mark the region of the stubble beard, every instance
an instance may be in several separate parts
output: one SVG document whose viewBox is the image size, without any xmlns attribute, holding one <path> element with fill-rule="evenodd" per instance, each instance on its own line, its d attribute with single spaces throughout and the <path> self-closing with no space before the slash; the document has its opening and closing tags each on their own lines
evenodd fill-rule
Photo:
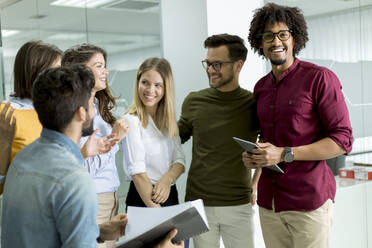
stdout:
<svg viewBox="0 0 372 248">
<path fill-rule="evenodd" d="M 84 121 L 82 132 L 82 137 L 89 136 L 93 133 L 94 129 L 93 128 L 93 119 L 90 119 L 85 122 Z"/>
<path fill-rule="evenodd" d="M 213 84 L 211 79 L 209 79 L 209 84 L 211 88 L 215 88 L 217 89 L 222 87 L 232 82 L 233 80 L 233 76 L 231 76 L 225 80 L 221 81 L 218 83 L 217 84 Z"/>
</svg>

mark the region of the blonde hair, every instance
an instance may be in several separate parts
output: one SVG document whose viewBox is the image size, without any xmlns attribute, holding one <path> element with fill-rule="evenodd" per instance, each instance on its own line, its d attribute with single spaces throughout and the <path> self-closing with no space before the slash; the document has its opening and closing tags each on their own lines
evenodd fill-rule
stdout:
<svg viewBox="0 0 372 248">
<path fill-rule="evenodd" d="M 162 58 L 153 57 L 145 60 L 138 69 L 135 82 L 133 102 L 125 113 L 137 115 L 141 122 L 143 127 L 146 128 L 148 124 L 148 114 L 144 105 L 139 97 L 138 89 L 141 77 L 144 73 L 148 71 L 153 70 L 157 71 L 161 76 L 163 80 L 164 86 L 164 95 L 158 104 L 155 123 L 157 123 L 159 129 L 163 132 L 168 131 L 169 137 L 173 137 L 178 136 L 178 130 L 175 113 L 175 108 L 174 104 L 175 100 L 174 93 L 174 83 L 173 76 L 170 64 L 166 59 Z"/>
</svg>

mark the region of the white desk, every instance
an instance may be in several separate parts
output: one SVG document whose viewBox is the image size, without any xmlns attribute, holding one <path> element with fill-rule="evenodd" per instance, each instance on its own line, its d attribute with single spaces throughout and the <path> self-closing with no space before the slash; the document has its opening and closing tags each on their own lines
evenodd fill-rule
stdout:
<svg viewBox="0 0 372 248">
<path fill-rule="evenodd" d="M 372 248 L 372 181 L 362 181 L 351 179 L 344 179 L 336 177 L 337 189 L 335 201 L 333 230 L 331 236 L 331 248 Z"/>
</svg>

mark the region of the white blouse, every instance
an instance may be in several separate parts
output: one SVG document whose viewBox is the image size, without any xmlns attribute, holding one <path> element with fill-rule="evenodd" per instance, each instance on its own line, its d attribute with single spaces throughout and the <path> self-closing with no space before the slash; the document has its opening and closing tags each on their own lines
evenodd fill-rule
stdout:
<svg viewBox="0 0 372 248">
<path fill-rule="evenodd" d="M 126 137 L 122 140 L 122 144 L 124 153 L 124 168 L 128 181 L 132 180 L 130 176 L 141 173 L 146 173 L 150 180 L 154 184 L 165 174 L 169 171 L 170 167 L 175 163 L 179 163 L 185 166 L 185 156 L 181 147 L 181 141 L 179 136 L 173 138 L 169 138 L 168 134 L 164 134 L 158 129 L 150 116 L 149 119 L 148 126 L 144 129 L 138 117 L 139 116 L 126 114 L 124 117 L 130 128 L 130 129 Z"/>
</svg>

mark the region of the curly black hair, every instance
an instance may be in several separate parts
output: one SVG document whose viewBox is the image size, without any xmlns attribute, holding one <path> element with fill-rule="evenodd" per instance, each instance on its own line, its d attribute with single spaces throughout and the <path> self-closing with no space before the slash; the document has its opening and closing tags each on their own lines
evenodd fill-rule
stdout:
<svg viewBox="0 0 372 248">
<path fill-rule="evenodd" d="M 260 48 L 262 43 L 262 34 L 265 30 L 266 25 L 272 25 L 280 22 L 285 23 L 292 32 L 291 33 L 294 39 L 294 45 L 293 52 L 294 56 L 298 54 L 300 50 L 304 48 L 308 39 L 307 25 L 302 12 L 303 11 L 296 7 L 291 7 L 278 5 L 273 3 L 268 3 L 263 7 L 255 10 L 253 18 L 251 22 L 249 31 L 248 40 L 250 44 L 254 51 L 258 53 L 259 55 L 264 56 L 263 50 Z"/>
</svg>

